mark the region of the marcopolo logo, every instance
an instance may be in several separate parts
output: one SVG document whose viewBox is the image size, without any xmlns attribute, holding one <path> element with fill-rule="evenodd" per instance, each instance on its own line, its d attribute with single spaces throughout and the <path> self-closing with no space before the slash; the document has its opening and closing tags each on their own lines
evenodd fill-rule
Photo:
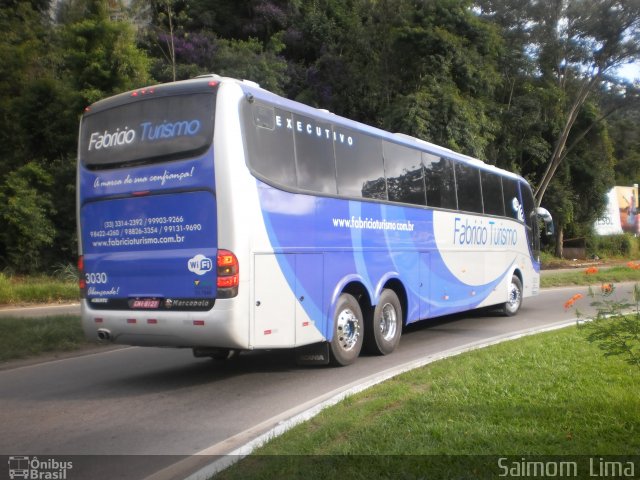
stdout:
<svg viewBox="0 0 640 480">
<path fill-rule="evenodd" d="M 188 260 L 188 270 L 198 275 L 203 275 L 213 269 L 213 261 L 209 258 L 201 254 L 199 254 Z"/>
</svg>

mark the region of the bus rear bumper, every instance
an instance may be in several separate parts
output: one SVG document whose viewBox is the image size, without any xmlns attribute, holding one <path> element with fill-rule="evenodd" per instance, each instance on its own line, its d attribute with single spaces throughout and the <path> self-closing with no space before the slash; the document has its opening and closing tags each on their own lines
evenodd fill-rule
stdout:
<svg viewBox="0 0 640 480">
<path fill-rule="evenodd" d="M 231 309 L 232 300 L 217 300 L 215 309 L 205 312 L 188 312 L 141 310 L 104 310 L 92 309 L 85 299 L 81 306 L 81 315 L 84 333 L 88 340 L 135 346 L 152 346 L 185 348 L 202 347 L 214 347 L 236 349 L 250 349 L 248 334 L 248 315 L 239 315 L 236 309 Z"/>
</svg>

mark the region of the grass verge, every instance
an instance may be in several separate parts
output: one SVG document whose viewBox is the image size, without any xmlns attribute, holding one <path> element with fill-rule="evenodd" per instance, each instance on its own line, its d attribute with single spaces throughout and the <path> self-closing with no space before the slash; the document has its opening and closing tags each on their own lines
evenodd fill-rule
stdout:
<svg viewBox="0 0 640 480">
<path fill-rule="evenodd" d="M 541 287 L 545 288 L 576 285 L 591 285 L 605 283 L 616 283 L 632 281 L 640 282 L 640 269 L 624 265 L 607 268 L 584 269 L 585 268 L 568 271 L 557 272 L 549 271 L 540 276 Z"/>
<path fill-rule="evenodd" d="M 640 369 L 628 365 L 618 358 L 605 358 L 597 347 L 587 342 L 579 329 L 570 328 L 508 342 L 441 361 L 401 375 L 371 389 L 348 398 L 270 442 L 239 463 L 218 475 L 215 479 L 258 478 L 496 478 L 501 472 L 497 456 L 512 456 L 516 463 L 525 456 L 563 457 L 594 455 L 596 460 L 603 455 L 636 455 L 640 448 Z M 580 465 L 580 479 L 590 476 Z"/>
<path fill-rule="evenodd" d="M 12 304 L 39 303 L 50 303 L 70 301 L 76 301 L 79 297 L 79 291 L 77 282 L 67 281 L 45 276 L 25 277 L 6 276 L 0 272 L 0 305 Z"/>
<path fill-rule="evenodd" d="M 23 358 L 49 352 L 69 351 L 77 349 L 88 344 L 84 337 L 78 316 L 66 315 L 41 318 L 0 318 L 0 361 Z"/>
</svg>

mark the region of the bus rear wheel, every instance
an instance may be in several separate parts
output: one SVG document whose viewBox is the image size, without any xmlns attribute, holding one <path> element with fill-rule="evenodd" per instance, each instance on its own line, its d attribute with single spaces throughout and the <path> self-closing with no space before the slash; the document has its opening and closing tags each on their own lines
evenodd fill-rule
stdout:
<svg viewBox="0 0 640 480">
<path fill-rule="evenodd" d="M 330 343 L 330 355 L 332 364 L 340 366 L 345 366 L 355 362 L 359 355 L 363 344 L 363 316 L 361 308 L 355 297 L 349 294 L 343 293 L 338 299 L 334 315 L 333 337 Z"/>
<path fill-rule="evenodd" d="M 523 289 L 522 284 L 518 276 L 513 275 L 509 286 L 508 299 L 502 306 L 501 311 L 506 316 L 514 316 L 519 310 L 522 304 L 523 296 Z"/>
<path fill-rule="evenodd" d="M 398 345 L 402 330 L 402 308 L 399 299 L 393 290 L 386 289 L 381 292 L 379 301 L 375 308 L 371 317 L 367 321 L 364 341 L 366 350 L 371 353 L 378 355 L 386 355 L 392 353 Z"/>
</svg>

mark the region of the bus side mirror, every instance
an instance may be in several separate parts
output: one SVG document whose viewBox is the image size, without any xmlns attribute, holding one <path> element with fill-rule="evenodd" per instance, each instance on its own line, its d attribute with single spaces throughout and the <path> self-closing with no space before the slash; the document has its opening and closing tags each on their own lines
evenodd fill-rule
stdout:
<svg viewBox="0 0 640 480">
<path fill-rule="evenodd" d="M 554 235 L 555 231 L 552 217 L 548 210 L 542 207 L 537 207 L 536 212 L 537 216 L 542 219 L 545 225 L 545 235 L 550 236 Z"/>
</svg>

